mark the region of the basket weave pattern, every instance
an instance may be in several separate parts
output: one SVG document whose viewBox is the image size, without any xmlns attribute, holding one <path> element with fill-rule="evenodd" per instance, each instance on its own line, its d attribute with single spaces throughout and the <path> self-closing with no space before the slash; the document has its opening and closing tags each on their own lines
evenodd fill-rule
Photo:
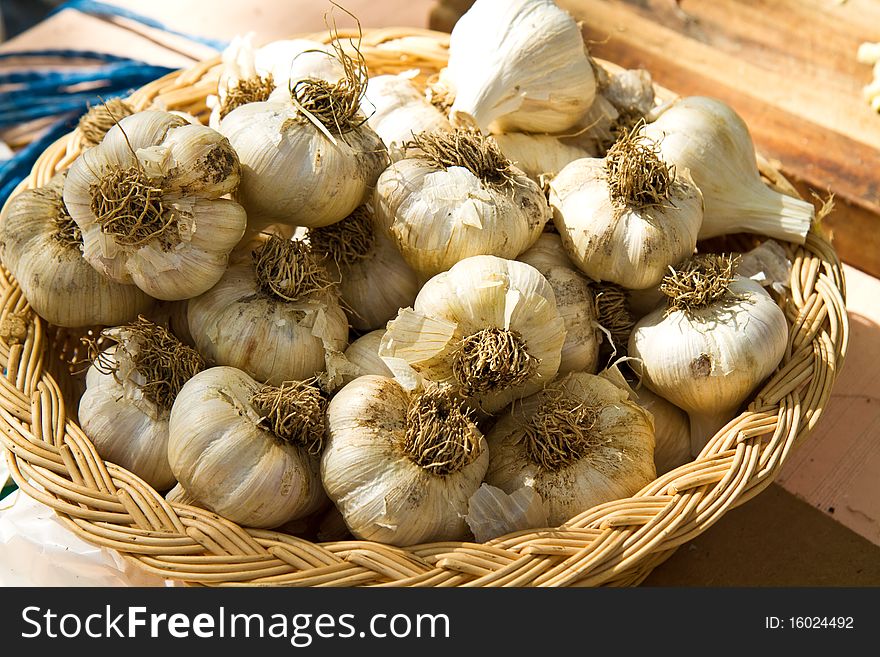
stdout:
<svg viewBox="0 0 880 657">
<path fill-rule="evenodd" d="M 63 523 L 85 540 L 115 550 L 150 572 L 175 580 L 212 585 L 356 586 L 505 586 L 636 585 L 679 546 L 705 531 L 729 509 L 750 499 L 771 483 L 792 448 L 812 430 L 824 409 L 846 351 L 848 332 L 842 267 L 828 241 L 814 228 L 803 247 L 789 245 L 792 290 L 783 307 L 791 328 L 783 362 L 743 412 L 712 438 L 697 459 L 658 478 L 633 497 L 604 504 L 584 512 L 561 527 L 518 532 L 483 544 L 459 542 L 425 544 L 404 549 L 363 541 L 313 543 L 281 532 L 244 528 L 208 511 L 168 501 L 127 470 L 101 459 L 69 410 L 77 398 L 77 383 L 66 367 L 76 353 L 79 335 L 51 327 L 31 311 L 16 281 L 0 267 L 0 328 L 12 316 L 25 319 L 26 333 L 0 329 L 0 439 L 9 451 L 7 458 L 12 475 L 22 491 L 54 509 Z M 428 31 L 390 29 L 365 32 L 361 49 L 373 75 L 419 68 L 421 82 L 445 64 L 448 35 Z M 185 111 L 206 119 L 206 97 L 217 89 L 218 58 L 163 78 L 135 92 L 129 99 L 138 110 L 150 107 Z M 77 132 L 60 139 L 44 153 L 18 190 L 42 186 L 58 171 L 69 166 L 82 149 Z M 770 185 L 792 194 L 794 189 L 764 161 L 761 170 Z M 327 34 L 306 37 L 328 42 Z"/>
</svg>

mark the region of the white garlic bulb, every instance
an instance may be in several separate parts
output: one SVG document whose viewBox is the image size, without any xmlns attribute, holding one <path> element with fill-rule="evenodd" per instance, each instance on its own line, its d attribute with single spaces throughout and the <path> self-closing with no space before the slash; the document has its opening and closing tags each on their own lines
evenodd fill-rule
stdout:
<svg viewBox="0 0 880 657">
<path fill-rule="evenodd" d="M 282 40 L 274 41 L 257 48 L 253 44 L 254 33 L 241 36 L 236 36 L 223 52 L 217 95 L 208 95 L 207 104 L 211 111 L 208 126 L 218 130 L 221 119 L 236 107 L 249 102 L 260 102 L 275 98 L 284 99 L 292 83 L 308 77 L 321 79 L 334 83 L 345 75 L 342 65 L 333 55 L 332 50 L 322 43 L 305 39 Z"/>
<path fill-rule="evenodd" d="M 564 321 L 557 308 L 553 289 L 539 271 L 524 263 L 491 256 L 474 256 L 458 263 L 449 270 L 430 279 L 419 292 L 412 309 L 404 309 L 389 323 L 379 353 L 394 373 L 409 367 L 428 380 L 452 384 L 487 413 L 497 411 L 512 401 L 535 392 L 551 381 L 558 371 L 566 334 Z"/>
<path fill-rule="evenodd" d="M 636 397 L 635 401 L 652 415 L 654 419 L 655 439 L 654 461 L 658 477 L 692 460 L 690 441 L 690 427 L 687 413 L 670 402 L 653 392 L 645 386 L 641 386 L 636 392 Z"/>
<path fill-rule="evenodd" d="M 246 526 L 271 528 L 315 512 L 327 502 L 320 482 L 318 457 L 324 440 L 326 402 L 319 389 L 305 382 L 288 382 L 279 387 L 265 386 L 233 367 L 213 367 L 198 374 L 183 386 L 172 408 L 169 423 L 168 461 L 181 486 L 191 497 L 225 518 Z"/>
<path fill-rule="evenodd" d="M 273 236 L 254 251 L 252 263 L 233 264 L 211 290 L 187 302 L 187 317 L 189 331 L 198 349 L 211 363 L 236 367 L 258 380 L 277 385 L 285 381 L 306 379 L 329 369 L 327 361 L 329 355 L 342 352 L 347 345 L 348 321 L 338 302 L 333 283 L 325 269 L 319 265 L 304 243 Z"/>
<path fill-rule="evenodd" d="M 416 141 L 417 148 L 408 152 L 408 156 L 387 168 L 378 179 L 373 204 L 377 221 L 392 239 L 409 265 L 424 279 L 446 270 L 459 261 L 471 256 L 491 254 L 506 258 L 515 258 L 537 240 L 550 215 L 550 210 L 539 186 L 503 156 L 495 143 L 474 131 L 422 134 Z"/>
<path fill-rule="evenodd" d="M 641 132 L 658 143 L 661 157 L 679 170 L 689 169 L 694 181 L 702 192 L 705 206 L 704 220 L 699 233 L 699 239 L 739 232 L 755 233 L 802 244 L 816 212 L 810 203 L 775 191 L 763 183 L 760 177 L 753 143 L 747 126 L 731 107 L 716 99 L 703 97 L 686 97 L 674 103 L 653 122 L 645 125 Z"/>
<path fill-rule="evenodd" d="M 521 169 L 534 180 L 539 182 L 543 176 L 554 176 L 568 164 L 575 160 L 592 156 L 593 152 L 579 146 L 569 144 L 553 135 L 517 133 L 505 133 L 493 135 L 503 154 L 517 167 Z"/>
<path fill-rule="evenodd" d="M 219 131 L 227 136 L 239 155 L 242 165 L 242 179 L 237 197 L 247 210 L 251 225 L 258 228 L 273 223 L 312 227 L 326 226 L 341 220 L 363 203 L 388 161 L 388 154 L 380 138 L 366 123 L 361 111 L 361 102 L 367 86 L 366 66 L 362 61 L 356 62 L 338 47 L 334 55 L 346 71 L 345 77 L 334 84 L 318 78 L 306 78 L 291 83 L 291 88 L 284 98 L 241 105 L 225 116 L 220 124 Z"/>
<path fill-rule="evenodd" d="M 543 233 L 536 244 L 517 259 L 533 266 L 546 278 L 554 292 L 557 308 L 564 322 L 567 337 L 562 348 L 559 375 L 574 371 L 595 371 L 598 361 L 601 334 L 597 327 L 597 313 L 596 300 L 589 283 L 580 272 L 576 270 L 565 255 L 559 236 L 551 233 Z M 554 253 L 557 260 L 564 259 L 565 265 L 547 264 L 552 257 L 547 253 Z"/>
<path fill-rule="evenodd" d="M 168 419 L 174 399 L 185 382 L 204 367 L 204 360 L 192 349 L 182 344 L 163 328 L 141 318 L 133 323 L 104 331 L 104 335 L 117 343 L 96 356 L 86 375 L 86 389 L 80 401 L 78 412 L 80 425 L 102 458 L 128 469 L 158 491 L 167 490 L 175 484 L 175 478 L 168 461 Z"/>
<path fill-rule="evenodd" d="M 345 351 L 344 356 L 351 365 L 353 369 L 350 375 L 346 377 L 345 384 L 359 376 L 374 375 L 392 378 L 393 374 L 379 354 L 380 345 L 385 332 L 383 328 L 366 334 L 353 341 Z"/>
<path fill-rule="evenodd" d="M 629 349 L 633 367 L 648 388 L 688 412 L 691 426 L 691 449 L 694 457 L 725 423 L 730 420 L 747 397 L 778 365 L 785 351 L 788 339 L 788 326 L 783 312 L 758 282 L 735 275 L 735 259 L 710 254 L 695 257 L 674 270 L 664 279 L 661 289 L 669 298 L 667 306 L 659 308 L 638 322 L 631 335 Z"/>
<path fill-rule="evenodd" d="M 469 499 L 467 515 L 465 519 L 474 535 L 475 540 L 482 543 L 512 532 L 545 527 L 548 523 L 540 495 L 530 486 L 525 485 L 510 494 L 506 493 L 499 488 L 483 483 L 475 494 Z"/>
<path fill-rule="evenodd" d="M 489 461 L 484 438 L 459 399 L 447 388 L 432 386 L 410 393 L 393 379 L 371 375 L 358 378 L 341 389 L 331 400 L 327 413 L 327 444 L 321 459 L 322 482 L 330 498 L 340 511 L 353 535 L 359 538 L 397 545 L 410 545 L 428 541 L 461 540 L 467 536 L 466 516 L 468 500 L 480 486 Z"/>
<path fill-rule="evenodd" d="M 423 94 L 413 85 L 409 78 L 403 75 L 381 75 L 370 78 L 362 107 L 370 126 L 379 136 L 388 149 L 392 161 L 396 161 L 404 156 L 404 146 L 416 135 L 426 132 L 449 131 L 452 127 L 445 115 L 427 100 Z"/>
<path fill-rule="evenodd" d="M 64 174 L 58 174 L 44 187 L 19 193 L 6 204 L 0 226 L 0 253 L 5 267 L 14 275 L 30 305 L 43 318 L 56 326 L 77 327 L 117 325 L 132 320 L 152 307 L 155 301 L 134 285 L 121 284 L 109 280 L 82 258 L 82 239 L 79 229 L 68 213 L 61 198 Z"/>
<path fill-rule="evenodd" d="M 686 171 L 669 169 L 657 156 L 654 145 L 649 141 L 630 133 L 621 137 L 602 159 L 581 159 L 568 164 L 550 183 L 550 203 L 554 210 L 554 222 L 570 257 L 581 270 L 594 280 L 612 282 L 631 289 L 640 289 L 657 285 L 671 265 L 679 263 L 693 253 L 703 215 L 701 194 Z"/>
<path fill-rule="evenodd" d="M 457 22 L 451 34 L 446 78 L 454 89 L 455 99 L 450 110 L 454 123 L 462 114 L 471 117 L 482 131 L 561 132 L 572 126 L 591 105 L 596 93 L 596 81 L 590 58 L 579 28 L 573 18 L 550 0 L 478 0 Z"/>
<path fill-rule="evenodd" d="M 240 204 L 222 197 L 236 190 L 239 180 L 239 160 L 228 140 L 208 127 L 189 124 L 184 118 L 165 112 L 147 111 L 129 115 L 108 131 L 101 144 L 84 151 L 71 167 L 64 185 L 63 202 L 82 233 L 84 259 L 116 283 L 134 284 L 152 297 L 165 300 L 187 299 L 203 292 L 215 284 L 226 269 L 228 254 L 243 236 L 248 218 Z"/>
<path fill-rule="evenodd" d="M 337 282 L 336 288 L 352 327 L 360 331 L 376 329 L 385 325 L 400 309 L 412 305 L 419 288 L 417 276 L 385 234 L 375 226 L 372 208 L 363 204 L 344 220 L 326 227 L 309 229 L 308 238 L 312 252 L 327 270 L 330 280 Z"/>
<path fill-rule="evenodd" d="M 532 486 L 541 497 L 549 524 L 558 526 L 596 505 L 631 496 L 655 479 L 653 422 L 649 413 L 628 399 L 627 391 L 600 377 L 586 373 L 571 373 L 540 392 L 518 402 L 505 410 L 488 434 L 490 463 L 485 482 L 510 493 L 524 486 Z"/>
</svg>

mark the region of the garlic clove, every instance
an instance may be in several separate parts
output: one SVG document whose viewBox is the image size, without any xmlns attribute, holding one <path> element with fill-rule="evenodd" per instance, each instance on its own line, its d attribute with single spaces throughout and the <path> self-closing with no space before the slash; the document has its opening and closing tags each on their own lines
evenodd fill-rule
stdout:
<svg viewBox="0 0 880 657">
<path fill-rule="evenodd" d="M 572 161 L 583 158 L 592 156 L 592 152 L 578 146 L 568 144 L 555 136 L 519 133 L 505 133 L 492 135 L 504 154 L 516 166 L 524 171 L 529 177 L 538 182 L 544 176 L 554 176 Z"/>
<path fill-rule="evenodd" d="M 468 500 L 468 512 L 465 519 L 477 542 L 483 543 L 512 532 L 543 527 L 547 526 L 547 518 L 540 495 L 531 487 L 526 485 L 509 494 L 498 488 L 484 483 Z"/>
</svg>

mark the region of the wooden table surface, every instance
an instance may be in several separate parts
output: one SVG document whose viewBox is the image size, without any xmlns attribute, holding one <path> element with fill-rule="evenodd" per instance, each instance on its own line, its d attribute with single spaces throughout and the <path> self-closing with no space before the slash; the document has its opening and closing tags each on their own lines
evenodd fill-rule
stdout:
<svg viewBox="0 0 880 657">
<path fill-rule="evenodd" d="M 672 0 L 558 0 L 582 21 L 594 54 L 626 66 L 648 68 L 658 82 L 681 94 L 713 94 L 731 103 L 746 118 L 761 152 L 782 162 L 784 171 L 803 187 L 835 190 L 839 207 L 832 220 L 836 246 L 847 262 L 848 306 L 853 329 L 849 356 L 824 416 L 813 435 L 794 453 L 775 485 L 747 504 L 725 515 L 714 527 L 680 550 L 645 582 L 653 585 L 880 584 L 880 374 L 880 280 L 855 268 L 880 275 L 880 200 L 878 196 L 880 120 L 860 99 L 860 87 L 870 79 L 870 68 L 855 61 L 855 49 L 861 40 L 880 40 L 880 2 L 850 0 L 841 7 L 831 0 L 682 1 L 678 10 Z M 119 4 L 162 20 L 180 31 L 225 39 L 248 30 L 267 40 L 323 29 L 324 2 L 269 0 L 246 4 L 231 0 L 114 0 Z M 57 47 L 92 47 L 170 66 L 185 66 L 211 53 L 208 48 L 119 20 L 109 21 L 66 11 L 2 45 L 0 50 Z M 399 25 L 449 29 L 468 0 L 448 0 L 440 6 L 432 0 L 347 0 L 344 5 L 360 17 L 365 27 Z"/>
</svg>

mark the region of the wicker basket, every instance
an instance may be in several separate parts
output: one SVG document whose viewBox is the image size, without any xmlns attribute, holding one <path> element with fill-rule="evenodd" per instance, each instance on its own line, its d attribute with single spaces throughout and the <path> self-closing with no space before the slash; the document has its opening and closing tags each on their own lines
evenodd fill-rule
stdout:
<svg viewBox="0 0 880 657">
<path fill-rule="evenodd" d="M 822 413 L 846 351 L 848 331 L 842 267 L 828 241 L 814 228 L 804 246 L 788 245 L 792 262 L 791 293 L 783 306 L 790 325 L 789 345 L 780 367 L 742 413 L 712 438 L 696 460 L 664 475 L 632 497 L 596 506 L 560 527 L 519 532 L 483 544 L 456 542 L 425 544 L 404 549 L 363 541 L 315 543 L 284 533 L 242 527 L 205 510 L 169 502 L 133 474 L 100 458 L 74 418 L 81 381 L 69 372 L 69 363 L 76 360 L 80 334 L 51 327 L 31 311 L 16 281 L 0 268 L 0 358 L 6 373 L 0 380 L 0 438 L 8 450 L 9 469 L 22 491 L 54 509 L 64 524 L 87 541 L 116 550 L 148 571 L 172 579 L 209 585 L 384 586 L 505 586 L 636 585 L 679 546 L 703 532 L 731 508 L 749 500 L 771 483 L 794 445 L 810 432 Z M 419 68 L 422 81 L 445 65 L 449 35 L 428 31 L 385 29 L 366 32 L 361 48 L 373 75 Z M 153 82 L 130 96 L 135 107 L 178 109 L 207 118 L 206 96 L 216 90 L 219 58 Z M 74 160 L 82 146 L 76 132 L 57 141 L 44 153 L 20 189 L 39 186 Z M 762 160 L 761 169 L 768 183 L 785 192 L 796 193 L 777 171 Z M 25 319 L 26 331 L 11 331 L 10 315 Z M 328 34 L 307 37 L 327 42 Z M 672 95 L 658 88 L 660 98 Z"/>
</svg>

